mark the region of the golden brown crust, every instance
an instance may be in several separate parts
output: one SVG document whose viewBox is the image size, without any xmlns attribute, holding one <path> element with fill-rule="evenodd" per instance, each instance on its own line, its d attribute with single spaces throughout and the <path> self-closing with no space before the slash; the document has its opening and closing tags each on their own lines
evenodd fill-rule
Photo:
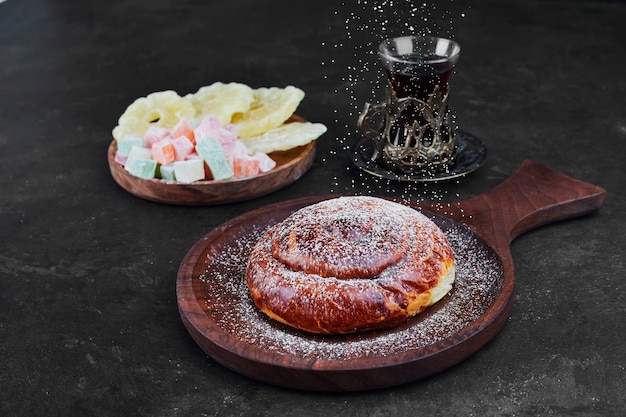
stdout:
<svg viewBox="0 0 626 417">
<path fill-rule="evenodd" d="M 444 234 L 435 224 L 419 212 L 400 204 L 372 197 L 341 197 L 305 207 L 270 229 L 260 238 L 251 253 L 246 270 L 246 279 L 252 298 L 259 309 L 272 318 L 297 328 L 314 333 L 335 334 L 395 326 L 423 310 L 437 301 L 450 290 L 454 276 L 454 255 Z"/>
</svg>

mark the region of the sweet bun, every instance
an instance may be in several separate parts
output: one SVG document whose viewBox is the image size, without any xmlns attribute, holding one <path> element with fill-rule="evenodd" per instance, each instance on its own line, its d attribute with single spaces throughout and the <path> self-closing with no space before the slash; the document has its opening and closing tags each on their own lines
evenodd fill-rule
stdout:
<svg viewBox="0 0 626 417">
<path fill-rule="evenodd" d="M 438 226 L 420 212 L 401 204 L 378 198 L 354 196 L 330 199 L 302 208 L 266 231 L 258 240 L 252 250 L 246 266 L 246 280 L 252 299 L 257 307 L 268 316 L 280 322 L 305 331 L 324 334 L 340 334 L 396 326 L 438 301 L 451 290 L 454 279 L 454 254 L 444 234 Z"/>
</svg>

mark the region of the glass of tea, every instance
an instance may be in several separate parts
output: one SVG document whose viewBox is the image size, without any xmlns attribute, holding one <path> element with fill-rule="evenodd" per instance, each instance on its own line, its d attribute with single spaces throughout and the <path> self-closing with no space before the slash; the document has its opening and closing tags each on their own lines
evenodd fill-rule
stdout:
<svg viewBox="0 0 626 417">
<path fill-rule="evenodd" d="M 405 36 L 385 40 L 379 45 L 378 53 L 387 77 L 386 102 L 374 105 L 367 103 L 359 119 L 359 126 L 366 136 L 370 137 L 378 142 L 377 150 L 372 157 L 390 170 L 406 173 L 416 172 L 435 173 L 447 170 L 454 164 L 457 145 L 455 130 L 448 106 L 449 88 L 449 81 L 460 55 L 460 45 L 452 40 L 437 37 L 419 36 Z M 384 114 L 378 129 L 370 126 L 380 113 Z"/>
</svg>

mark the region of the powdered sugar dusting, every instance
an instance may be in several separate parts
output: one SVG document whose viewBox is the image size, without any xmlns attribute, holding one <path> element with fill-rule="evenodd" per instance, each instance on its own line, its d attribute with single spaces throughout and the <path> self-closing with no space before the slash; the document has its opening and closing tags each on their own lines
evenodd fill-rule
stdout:
<svg viewBox="0 0 626 417">
<path fill-rule="evenodd" d="M 387 266 L 399 261 L 408 250 L 408 242 L 415 238 L 410 234 L 414 231 L 406 225 L 428 222 L 426 218 L 406 206 L 385 200 L 369 197 L 356 196 L 348 198 L 342 197 L 323 201 L 304 208 L 293 214 L 276 228 L 275 238 L 280 247 L 272 253 L 275 257 L 293 269 L 326 276 L 343 277 L 371 277 L 378 274 Z"/>
<path fill-rule="evenodd" d="M 343 360 L 349 358 L 382 357 L 428 346 L 458 332 L 478 318 L 491 304 L 500 291 L 502 276 L 502 268 L 497 258 L 485 244 L 468 230 L 443 218 L 434 218 L 435 222 L 442 227 L 455 254 L 456 274 L 453 290 L 439 302 L 401 326 L 383 331 L 374 331 L 349 335 L 323 336 L 299 331 L 270 319 L 258 310 L 251 299 L 245 280 L 246 260 L 257 240 L 266 229 L 255 228 L 230 239 L 210 244 L 205 251 L 208 265 L 205 272 L 197 278 L 204 283 L 205 313 L 215 324 L 237 340 L 269 353 L 293 356 L 304 359 Z"/>
</svg>

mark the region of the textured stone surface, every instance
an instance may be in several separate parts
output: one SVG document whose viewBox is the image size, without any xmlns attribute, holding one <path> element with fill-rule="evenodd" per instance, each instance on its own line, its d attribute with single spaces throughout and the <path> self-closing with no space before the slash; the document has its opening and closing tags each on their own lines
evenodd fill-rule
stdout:
<svg viewBox="0 0 626 417">
<path fill-rule="evenodd" d="M 460 41 L 463 51 L 452 85 L 452 101 L 460 127 L 483 139 L 490 153 L 484 166 L 466 178 L 440 184 L 414 185 L 378 182 L 350 166 L 344 148 L 358 138 L 355 121 L 365 101 L 379 100 L 383 92 L 375 82 L 380 74 L 373 46 L 382 33 L 374 6 L 386 2 L 315 2 L 253 1 L 202 2 L 193 0 L 112 2 L 9 0 L 0 4 L 0 382 L 0 415 L 153 415 L 333 415 L 618 416 L 626 407 L 626 320 L 623 208 L 626 204 L 626 89 L 625 72 L 626 6 L 620 2 L 546 1 L 490 1 L 438 3 L 424 23 L 421 3 L 419 17 L 389 22 L 386 33 L 401 33 L 409 19 L 418 31 L 426 24 Z M 512 245 L 518 284 L 512 315 L 501 333 L 480 352 L 457 366 L 431 378 L 395 388 L 364 393 L 324 394 L 292 391 L 261 384 L 227 370 L 202 353 L 187 334 L 178 315 L 174 285 L 179 262 L 194 243 L 214 227 L 239 214 L 275 202 L 314 194 L 347 193 L 456 201 L 486 192 L 511 174 L 524 159 L 536 159 L 564 173 L 606 188 L 606 205 L 594 215 L 543 227 L 518 238 Z M 330 128 L 318 144 L 317 160 L 310 171 L 293 185 L 265 197 L 224 207 L 178 207 L 147 202 L 127 193 L 110 178 L 106 155 L 117 118 L 135 98 L 167 88 L 186 94 L 215 81 L 239 81 L 255 87 L 296 85 L 307 94 L 297 113 Z"/>
</svg>

